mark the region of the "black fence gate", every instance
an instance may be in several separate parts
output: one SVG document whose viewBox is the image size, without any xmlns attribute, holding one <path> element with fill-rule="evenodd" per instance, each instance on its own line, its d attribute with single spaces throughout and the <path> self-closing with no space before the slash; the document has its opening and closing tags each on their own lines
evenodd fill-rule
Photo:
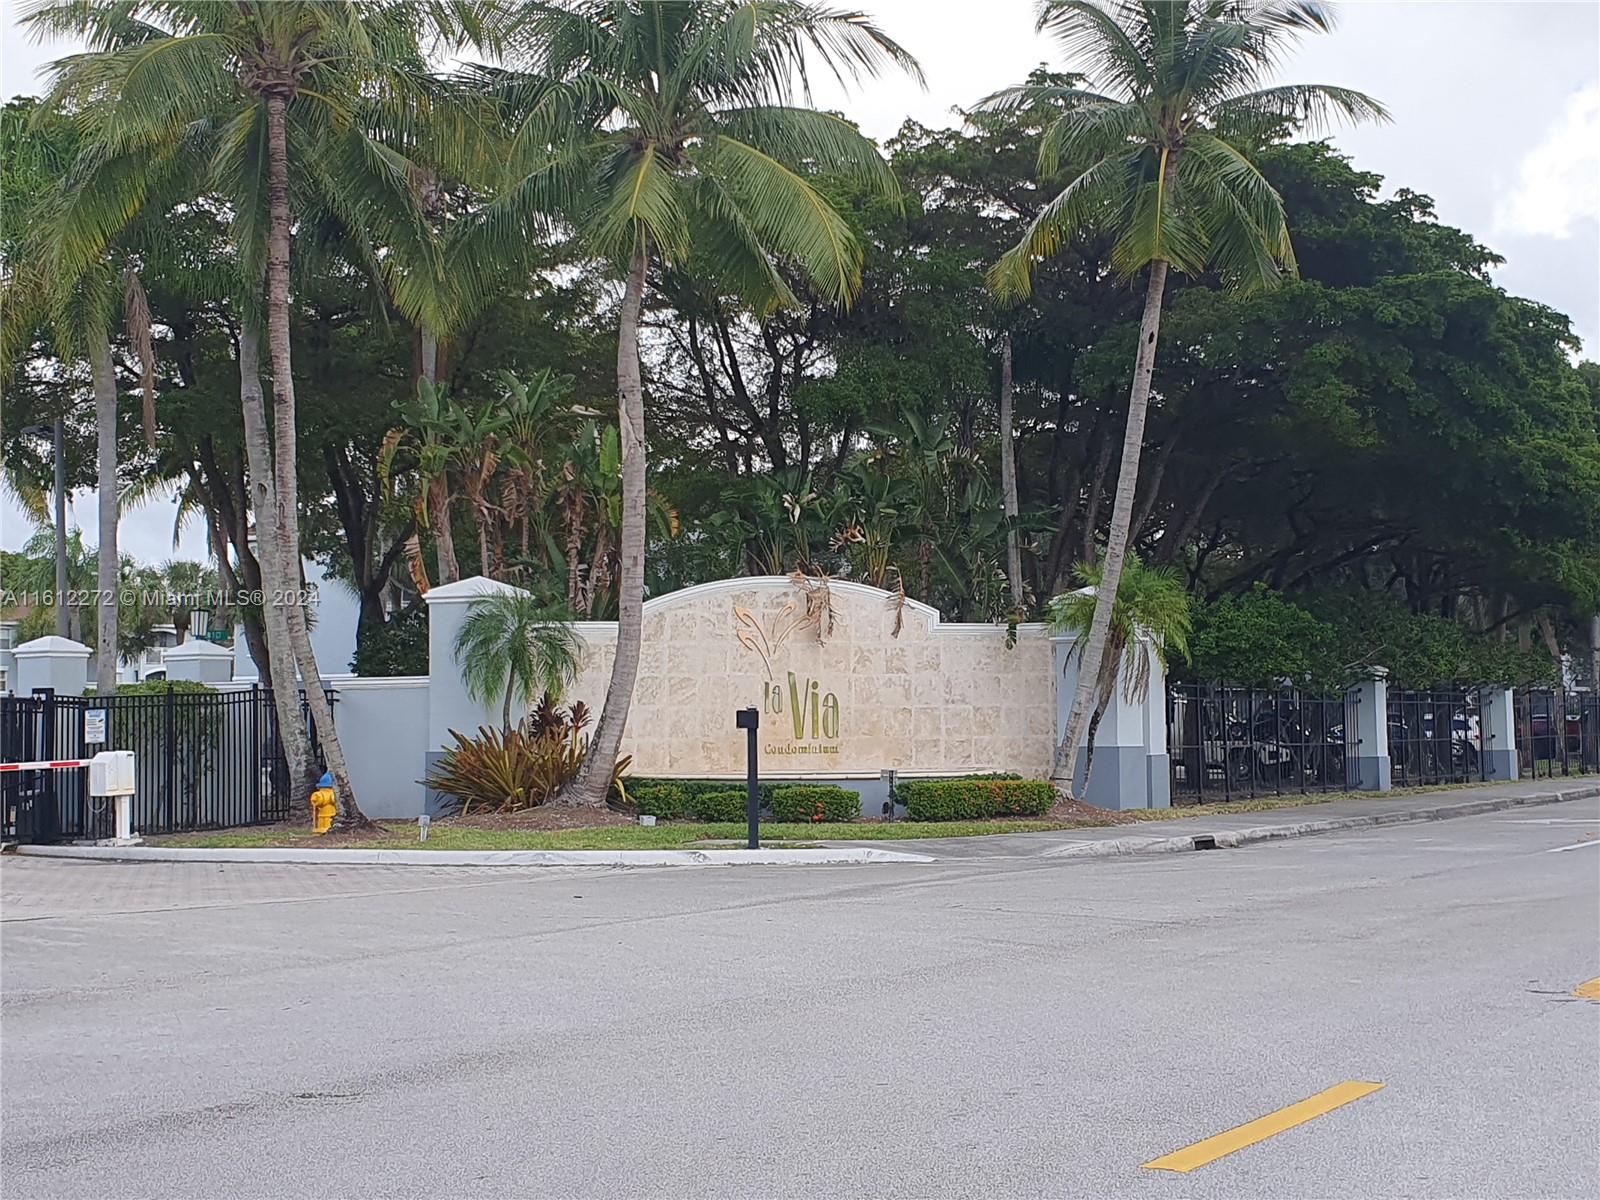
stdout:
<svg viewBox="0 0 1600 1200">
<path fill-rule="evenodd" d="M 1354 696 L 1308 694 L 1295 689 L 1255 689 L 1203 684 L 1172 684 L 1167 692 L 1167 726 L 1173 803 L 1206 803 L 1268 795 L 1346 790 L 1354 744 L 1346 731 L 1355 729 Z"/>
<path fill-rule="evenodd" d="M 1581 774 L 1600 771 L 1600 694 L 1586 689 L 1569 690 L 1536 686 L 1516 689 L 1514 696 L 1519 775 L 1533 777 Z"/>
<path fill-rule="evenodd" d="M 1388 696 L 1388 739 L 1392 786 L 1400 787 L 1485 781 L 1487 768 L 1477 688 L 1461 687 L 1419 691 L 1390 690 Z"/>
<path fill-rule="evenodd" d="M 98 750 L 125 749 L 135 753 L 136 785 L 131 818 L 136 832 L 156 834 L 270 823 L 286 819 L 292 810 L 290 781 L 270 689 L 254 688 L 232 692 L 189 693 L 169 690 L 159 694 L 67 697 L 42 691 L 26 697 L 0 697 L 0 762 L 53 761 L 89 758 Z M 111 803 L 87 795 L 87 771 L 74 769 L 0 772 L 0 819 L 5 840 L 35 843 L 111 836 L 114 816 Z M 100 721 L 103 712 L 105 742 L 88 743 L 84 735 Z"/>
</svg>

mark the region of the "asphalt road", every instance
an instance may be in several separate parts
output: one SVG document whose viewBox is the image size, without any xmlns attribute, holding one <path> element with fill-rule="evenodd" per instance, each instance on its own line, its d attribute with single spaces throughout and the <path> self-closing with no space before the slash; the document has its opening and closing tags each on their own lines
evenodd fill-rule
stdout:
<svg viewBox="0 0 1600 1200">
<path fill-rule="evenodd" d="M 1082 862 L 1020 858 L 885 867 L 477 870 L 5 861 L 0 975 L 0 1184 L 6 1197 L 489 1196 L 1591 1196 L 1600 1193 L 1600 1005 L 1570 994 L 1600 970 L 1600 803 L 1593 799 L 1458 820 L 1223 851 Z M 1182 1175 L 1140 1165 L 1353 1079 L 1383 1083 L 1383 1089 Z"/>
</svg>

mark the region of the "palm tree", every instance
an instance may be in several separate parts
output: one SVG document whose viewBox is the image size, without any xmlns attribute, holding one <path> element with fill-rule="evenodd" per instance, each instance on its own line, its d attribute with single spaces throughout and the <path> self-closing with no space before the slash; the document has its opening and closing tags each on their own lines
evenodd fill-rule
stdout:
<svg viewBox="0 0 1600 1200">
<path fill-rule="evenodd" d="M 520 74 L 493 78 L 527 116 L 510 141 L 533 159 L 485 213 L 485 225 L 516 240 L 525 221 L 569 213 L 593 251 L 619 265 L 624 283 L 619 313 L 617 366 L 623 487 L 618 577 L 618 637 L 612 675 L 584 769 L 568 791 L 567 802 L 599 807 L 605 800 L 638 672 L 642 626 L 646 516 L 646 446 L 637 330 L 651 265 L 691 265 L 763 313 L 796 300 L 778 265 L 789 264 L 836 305 L 847 305 L 858 291 L 862 252 L 845 221 L 806 177 L 807 170 L 841 173 L 886 196 L 898 190 L 877 148 L 841 117 L 791 105 L 797 78 L 803 91 L 808 55 L 819 59 L 841 77 L 859 78 L 891 63 L 916 72 L 911 56 L 860 14 L 825 9 L 797 0 L 753 4 L 731 0 L 574 0 L 563 4 L 527 3 L 506 39 Z"/>
<path fill-rule="evenodd" d="M 508 737 L 513 729 L 512 712 L 514 701 L 525 711 L 543 694 L 556 704 L 577 673 L 582 646 L 564 610 L 544 604 L 533 594 L 516 588 L 474 601 L 454 643 L 454 653 L 467 693 L 484 705 L 502 699 L 502 731 Z"/>
<path fill-rule="evenodd" d="M 414 246 L 427 244 L 426 223 L 414 198 L 412 163 L 370 133 L 375 126 L 403 127 L 413 111 L 431 104 L 430 73 L 419 47 L 424 34 L 455 35 L 457 18 L 474 16 L 471 3 L 417 4 L 400 0 L 122 0 L 34 0 L 26 20 L 37 32 L 74 35 L 88 42 L 91 51 L 60 62 L 54 100 L 107 114 L 97 133 L 97 150 L 108 157 L 170 154 L 202 131 L 208 153 L 203 174 L 233 210 L 234 234 L 250 291 L 265 279 L 264 318 L 272 393 L 270 458 L 267 444 L 264 399 L 241 352 L 241 388 L 266 589 L 290 644 L 340 802 L 339 825 L 366 824 L 355 798 L 310 639 L 300 579 L 295 400 L 289 333 L 292 186 L 314 190 L 329 206 L 353 219 L 401 214 L 384 225 L 391 239 Z M 286 687 L 273 671 L 284 726 L 299 722 L 293 686 Z M 86 226 L 83 240 L 90 247 L 105 231 Z"/>
<path fill-rule="evenodd" d="M 1094 736 L 1122 678 L 1123 700 L 1141 705 L 1150 693 L 1150 660 L 1153 656 L 1164 672 L 1172 657 L 1188 658 L 1190 629 L 1189 596 L 1180 575 L 1166 566 L 1145 566 L 1136 554 L 1126 558 L 1106 638 L 1106 650 L 1092 679 L 1093 707 L 1083 743 L 1083 781 L 1087 782 L 1094 767 Z M 1045 607 L 1045 621 L 1053 634 L 1074 634 L 1066 664 L 1076 662 L 1081 673 L 1088 639 L 1106 570 L 1104 556 L 1094 563 L 1078 563 L 1076 572 L 1083 589 L 1054 596 Z"/>
<path fill-rule="evenodd" d="M 1145 297 L 1113 511 L 1093 620 L 1085 640 L 1079 684 L 1051 775 L 1069 793 L 1107 642 L 1127 550 L 1162 306 L 1169 267 L 1195 278 L 1212 270 L 1226 287 L 1248 290 L 1274 286 L 1296 271 L 1282 200 L 1249 159 L 1252 146 L 1293 126 L 1325 122 L 1330 118 L 1387 119 L 1381 104 L 1361 93 L 1329 85 L 1268 85 L 1267 78 L 1284 51 L 1303 33 L 1327 32 L 1333 24 L 1329 5 L 1308 0 L 1042 0 L 1035 27 L 1053 36 L 1070 57 L 1084 60 L 1106 91 L 1038 84 L 1010 88 L 985 99 L 979 108 L 1005 114 L 1045 101 L 1064 108 L 1042 136 L 1038 172 L 1046 178 L 1068 163 L 1076 173 L 989 273 L 990 286 L 1002 300 L 1018 301 L 1029 295 L 1033 268 L 1076 233 L 1093 227 L 1116 235 L 1110 266 L 1128 280 L 1147 270 Z"/>
<path fill-rule="evenodd" d="M 8 253 L 5 298 L 8 320 L 0 358 L 9 358 L 18 348 L 17 339 L 36 319 L 47 315 L 63 359 L 80 356 L 88 361 L 96 424 L 99 545 L 96 686 L 102 695 L 114 689 L 118 660 L 118 527 L 120 499 L 117 436 L 118 388 L 111 341 L 111 324 L 120 306 L 140 368 L 145 438 L 150 449 L 155 447 L 154 357 L 151 315 L 138 271 L 160 244 L 158 220 L 171 197 L 182 192 L 184 154 L 131 155 L 108 152 L 98 125 L 106 114 L 95 109 L 65 114 L 52 104 L 37 104 L 24 122 L 19 109 L 6 109 L 6 142 L 25 172 L 36 177 L 22 221 L 21 253 Z"/>
<path fill-rule="evenodd" d="M 1125 560 L 1103 656 L 1091 681 L 1093 706 L 1085 737 L 1085 782 L 1090 775 L 1096 731 L 1115 693 L 1120 675 L 1125 701 L 1141 704 L 1149 693 L 1152 655 L 1164 673 L 1171 656 L 1186 657 L 1192 622 L 1187 593 L 1179 575 L 1169 568 L 1145 566 L 1135 554 Z M 1080 563 L 1075 571 L 1085 587 L 1053 597 L 1047 606 L 1046 619 L 1052 633 L 1076 635 L 1067 660 L 1083 670 L 1087 642 L 1105 573 L 1105 559 L 1092 564 Z"/>
</svg>

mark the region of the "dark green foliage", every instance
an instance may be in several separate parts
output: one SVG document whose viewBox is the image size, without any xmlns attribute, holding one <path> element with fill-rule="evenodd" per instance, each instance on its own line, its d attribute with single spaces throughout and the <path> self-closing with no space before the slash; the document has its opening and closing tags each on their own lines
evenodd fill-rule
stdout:
<svg viewBox="0 0 1600 1200">
<path fill-rule="evenodd" d="M 696 819 L 707 821 L 741 821 L 746 818 L 747 802 L 743 788 L 729 780 L 676 780 L 639 778 L 625 780 L 627 794 L 640 815 L 653 815 L 659 820 Z M 761 807 L 765 810 L 771 806 L 776 784 L 764 783 L 757 786 Z"/>
<path fill-rule="evenodd" d="M 772 795 L 771 812 L 773 820 L 787 822 L 848 822 L 857 820 L 861 815 L 860 795 L 854 791 L 833 785 L 809 785 L 805 786 L 782 786 L 775 788 Z"/>
<path fill-rule="evenodd" d="M 1379 592 L 1332 590 L 1307 594 L 1299 602 L 1258 584 L 1249 594 L 1224 597 L 1197 607 L 1189 664 L 1180 674 L 1190 680 L 1262 687 L 1291 683 L 1322 691 L 1337 691 L 1368 675 L 1370 667 L 1385 667 L 1394 687 L 1420 690 L 1455 683 L 1509 683 L 1553 680 L 1557 664 L 1541 646 L 1526 650 L 1500 633 L 1476 634 L 1456 620 L 1410 612 L 1398 598 Z"/>
<path fill-rule="evenodd" d="M 1056 801 L 1055 788 L 1047 781 L 1012 779 L 951 779 L 910 781 L 897 785 L 896 797 L 906 808 L 907 819 L 914 821 L 943 821 L 1044 815 Z"/>
<path fill-rule="evenodd" d="M 428 620 L 425 606 L 418 603 L 387 622 L 368 626 L 361 634 L 350 668 L 359 677 L 376 677 L 422 676 L 428 674 Z"/>
<path fill-rule="evenodd" d="M 176 695 L 218 695 L 217 689 L 207 684 L 192 681 L 151 679 L 140 683 L 118 684 L 116 691 L 116 696 L 141 696 L 164 695 L 170 692 Z"/>
<path fill-rule="evenodd" d="M 1550 681 L 1558 677 L 1558 666 L 1544 648 L 1520 649 L 1516 641 L 1495 634 L 1475 635 L 1459 622 L 1435 615 L 1412 613 L 1395 596 L 1357 592 L 1325 592 L 1307 597 L 1306 607 L 1331 628 L 1333 655 L 1324 677 L 1335 683 L 1365 674 L 1365 668 L 1374 665 L 1387 668 L 1392 686 L 1407 689 L 1423 689 L 1454 683 L 1506 683 Z"/>
<path fill-rule="evenodd" d="M 625 781 L 629 798 L 639 815 L 652 816 L 660 820 L 682 819 L 689 813 L 689 797 L 683 789 L 671 783 L 653 783 L 637 781 Z"/>
<path fill-rule="evenodd" d="M 1269 686 L 1283 681 L 1322 680 L 1337 672 L 1334 629 L 1304 609 L 1259 583 L 1250 592 L 1195 606 L 1188 667 L 1180 673 L 1201 682 L 1224 682 L 1246 686 Z"/>
<path fill-rule="evenodd" d="M 130 749 L 140 756 L 165 755 L 170 735 L 173 764 L 177 771 L 179 787 L 189 790 L 197 787 L 214 757 L 223 735 L 224 716 L 220 705 L 207 703 L 197 698 L 218 696 L 217 689 L 201 682 L 150 680 L 141 683 L 119 684 L 109 708 L 110 740 L 105 748 Z M 169 693 L 174 699 L 169 708 L 164 699 Z"/>
<path fill-rule="evenodd" d="M 692 800 L 693 817 L 704 822 L 739 822 L 747 820 L 748 810 L 747 794 L 743 791 L 730 789 L 721 791 L 701 793 Z"/>
</svg>

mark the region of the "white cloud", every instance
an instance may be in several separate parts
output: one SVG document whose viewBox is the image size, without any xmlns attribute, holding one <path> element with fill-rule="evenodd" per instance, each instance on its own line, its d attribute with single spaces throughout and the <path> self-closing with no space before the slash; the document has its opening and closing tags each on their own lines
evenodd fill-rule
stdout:
<svg viewBox="0 0 1600 1200">
<path fill-rule="evenodd" d="M 1572 94 L 1561 117 L 1540 144 L 1522 158 L 1516 180 L 1509 194 L 1501 197 L 1494 214 L 1497 232 L 1564 239 L 1571 236 L 1575 222 L 1600 219 L 1600 85 L 1592 85 Z"/>
</svg>

